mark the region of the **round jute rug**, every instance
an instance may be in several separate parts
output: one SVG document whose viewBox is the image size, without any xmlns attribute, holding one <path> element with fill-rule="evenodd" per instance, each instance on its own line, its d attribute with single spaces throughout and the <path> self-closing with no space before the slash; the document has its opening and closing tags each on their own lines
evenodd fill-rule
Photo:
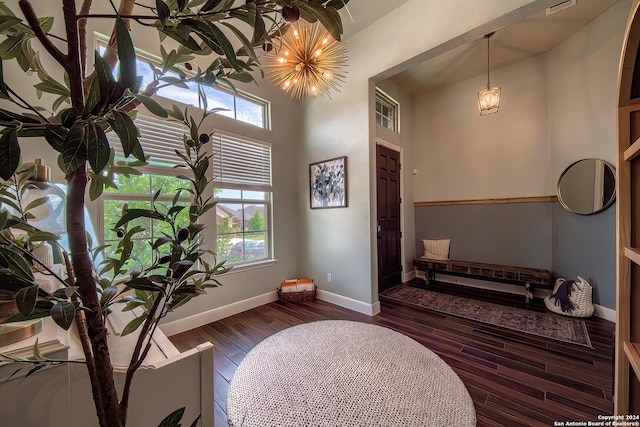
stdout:
<svg viewBox="0 0 640 427">
<path fill-rule="evenodd" d="M 373 426 L 453 426 L 460 427 L 476 425 L 476 415 L 471 397 L 457 374 L 438 356 L 414 340 L 390 329 L 365 323 L 346 321 L 318 321 L 289 328 L 267 338 L 251 350 L 238 367 L 229 387 L 227 402 L 227 413 L 230 426 L 236 427 Z"/>
</svg>

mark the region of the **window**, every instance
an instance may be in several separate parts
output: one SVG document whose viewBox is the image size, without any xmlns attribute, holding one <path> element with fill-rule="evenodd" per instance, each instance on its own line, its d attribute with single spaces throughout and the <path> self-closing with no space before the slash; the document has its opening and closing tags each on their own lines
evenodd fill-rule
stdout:
<svg viewBox="0 0 640 427">
<path fill-rule="evenodd" d="M 220 135 L 218 154 L 214 155 L 214 193 L 216 201 L 216 236 L 218 262 L 225 260 L 230 264 L 249 263 L 272 258 L 271 237 L 271 148 L 265 144 L 227 135 Z"/>
<path fill-rule="evenodd" d="M 398 121 L 399 116 L 398 112 L 400 104 L 381 90 L 376 88 L 376 108 L 375 113 L 377 125 L 384 127 L 394 132 L 399 132 L 399 125 Z"/>
<path fill-rule="evenodd" d="M 117 177 L 118 190 L 107 188 L 102 196 L 104 227 L 104 243 L 111 246 L 107 251 L 107 256 L 111 256 L 121 239 L 113 228 L 121 216 L 124 204 L 131 208 L 150 209 L 153 196 L 160 188 L 163 192 L 156 201 L 156 208 L 162 211 L 158 204 L 170 207 L 174 196 L 178 188 L 186 188 L 189 182 L 184 182 L 176 177 L 151 174 L 144 174 L 140 176 L 132 175 L 128 177 L 122 176 Z M 136 235 L 129 267 L 144 268 L 150 266 L 156 255 L 152 251 L 150 242 L 166 234 L 173 235 L 170 225 L 160 221 L 152 221 L 148 218 L 139 218 L 130 222 L 128 228 L 140 226 L 145 230 Z M 190 202 L 187 192 L 183 192 L 184 197 L 180 198 L 178 204 L 188 207 L 183 209 L 178 216 L 178 228 L 183 228 L 189 225 L 188 208 Z M 167 250 L 168 244 L 160 247 L 157 256 L 171 255 L 167 252 L 162 254 L 162 249 Z"/>
<path fill-rule="evenodd" d="M 224 116 L 265 129 L 270 129 L 269 116 L 269 102 L 239 90 L 235 92 L 217 87 L 201 85 L 207 98 L 209 108 L 223 108 L 229 111 L 221 111 L 217 113 Z M 198 84 L 190 82 L 187 88 L 172 85 L 161 88 L 157 91 L 156 95 L 189 105 L 198 106 Z M 146 87 L 153 79 L 153 72 L 148 62 L 159 65 L 159 58 L 136 49 L 137 57 L 137 72 L 142 78 L 141 88 Z M 96 35 L 98 53 L 103 54 L 109 39 L 101 35 Z M 179 77 L 175 74 L 168 73 L 167 76 Z"/>
<path fill-rule="evenodd" d="M 121 239 L 114 227 L 121 215 L 125 203 L 130 208 L 150 209 L 154 194 L 161 189 L 161 194 L 157 200 L 157 204 L 163 204 L 169 208 L 178 189 L 188 188 L 189 182 L 176 176 L 185 170 L 172 167 L 180 161 L 175 154 L 176 149 L 183 150 L 183 136 L 185 129 L 179 124 L 138 115 L 135 122 L 140 132 L 140 143 L 146 155 L 150 156 L 149 165 L 141 168 L 143 175 L 118 175 L 113 178 L 118 185 L 117 189 L 107 187 L 100 199 L 98 222 L 102 224 L 98 227 L 100 241 L 113 246 L 106 252 L 109 257 Z M 129 267 L 148 267 L 156 256 L 148 243 L 166 233 L 173 234 L 169 224 L 144 218 L 139 218 L 129 223 L 128 228 L 139 225 L 145 230 L 134 237 L 137 243 L 133 249 Z M 114 133 L 110 131 L 107 135 L 117 157 L 124 158 L 121 144 Z M 178 216 L 178 229 L 189 225 L 188 209 L 183 209 Z M 177 203 L 187 207 L 191 204 L 188 191 L 183 191 Z M 158 256 L 168 255 L 160 252 Z"/>
</svg>

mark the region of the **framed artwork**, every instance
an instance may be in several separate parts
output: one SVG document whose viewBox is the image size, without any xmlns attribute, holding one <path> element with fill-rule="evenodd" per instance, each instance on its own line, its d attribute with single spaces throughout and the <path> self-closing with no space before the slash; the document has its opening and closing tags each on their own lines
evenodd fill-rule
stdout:
<svg viewBox="0 0 640 427">
<path fill-rule="evenodd" d="M 346 166 L 346 156 L 340 157 L 309 164 L 310 190 L 310 206 L 312 209 L 323 208 L 330 208 L 347 207 Z"/>
</svg>

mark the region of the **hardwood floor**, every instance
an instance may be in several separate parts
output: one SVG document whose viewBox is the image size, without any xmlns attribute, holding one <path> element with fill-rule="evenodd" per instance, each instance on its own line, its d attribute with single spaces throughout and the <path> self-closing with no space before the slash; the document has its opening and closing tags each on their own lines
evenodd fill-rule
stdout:
<svg viewBox="0 0 640 427">
<path fill-rule="evenodd" d="M 181 352 L 208 340 L 215 345 L 214 409 L 216 427 L 227 426 L 226 413 L 226 396 L 230 381 L 238 365 L 252 348 L 263 339 L 285 328 L 307 322 L 329 319 L 353 320 L 388 327 L 411 337 L 436 353 L 455 370 L 467 387 L 476 407 L 478 426 L 501 426 L 516 427 L 553 426 L 555 421 L 596 421 L 598 415 L 612 414 L 612 387 L 614 335 L 614 323 L 596 318 L 586 320 L 594 349 L 549 340 L 463 319 L 382 301 L 381 314 L 371 317 L 318 300 L 309 303 L 291 304 L 271 303 L 169 338 Z M 519 298 L 501 296 L 501 303 L 521 306 Z M 476 297 L 495 301 L 494 296 L 481 292 Z M 530 305 L 532 310 L 543 310 L 539 303 Z"/>
</svg>

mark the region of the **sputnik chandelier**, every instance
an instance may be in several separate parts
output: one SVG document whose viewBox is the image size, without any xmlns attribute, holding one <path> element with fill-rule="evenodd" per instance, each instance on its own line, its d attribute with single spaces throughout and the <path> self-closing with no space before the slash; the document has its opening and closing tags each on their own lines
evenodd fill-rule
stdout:
<svg viewBox="0 0 640 427">
<path fill-rule="evenodd" d="M 265 63 L 266 75 L 292 97 L 300 99 L 322 95 L 330 96 L 331 89 L 338 91 L 346 76 L 345 66 L 347 50 L 345 44 L 337 41 L 318 23 L 312 24 L 298 20 L 281 39 L 281 44 L 274 49 Z"/>
</svg>

